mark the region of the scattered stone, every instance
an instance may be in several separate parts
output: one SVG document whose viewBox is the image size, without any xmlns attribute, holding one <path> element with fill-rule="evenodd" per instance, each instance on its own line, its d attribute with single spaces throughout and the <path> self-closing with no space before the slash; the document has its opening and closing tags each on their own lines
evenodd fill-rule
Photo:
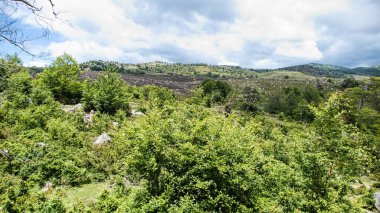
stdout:
<svg viewBox="0 0 380 213">
<path fill-rule="evenodd" d="M 365 183 L 363 184 L 368 190 L 371 189 L 371 185 L 368 183 Z"/>
<path fill-rule="evenodd" d="M 133 102 L 130 102 L 129 105 L 132 111 L 133 110 L 134 110 L 138 108 L 138 104 Z"/>
<path fill-rule="evenodd" d="M 360 183 L 356 183 L 350 186 L 354 189 L 359 189 L 362 185 Z"/>
<path fill-rule="evenodd" d="M 46 145 L 46 144 L 42 142 L 38 142 L 37 145 L 41 147 L 45 147 Z"/>
<path fill-rule="evenodd" d="M 119 127 L 119 123 L 114 121 L 113 120 L 112 125 L 117 128 Z"/>
<path fill-rule="evenodd" d="M 375 206 L 379 212 L 380 210 L 380 192 L 376 192 L 378 193 L 374 193 L 375 202 Z"/>
<path fill-rule="evenodd" d="M 85 115 L 83 119 L 84 119 L 84 123 L 89 124 L 91 124 L 93 120 L 93 115 L 94 117 L 95 113 L 92 109 L 90 112 L 91 113 L 85 114 Z"/>
<path fill-rule="evenodd" d="M 94 142 L 93 144 L 98 147 L 103 146 L 107 144 L 112 141 L 109 135 L 105 132 L 103 132 Z"/>
<path fill-rule="evenodd" d="M 47 193 L 51 193 L 53 190 L 53 184 L 49 181 L 50 182 L 46 182 L 44 188 L 43 187 L 42 192 Z"/>
<path fill-rule="evenodd" d="M 61 109 L 67 113 L 73 113 L 82 109 L 82 107 L 83 109 L 82 104 L 78 103 L 80 104 L 72 105 L 63 105 Z"/>
<path fill-rule="evenodd" d="M 131 110 L 131 112 L 132 116 L 136 117 L 140 116 L 144 116 L 145 114 L 142 112 L 134 110 Z"/>
<path fill-rule="evenodd" d="M 8 158 L 10 158 L 11 157 L 8 150 L 6 149 L 2 150 L 1 149 L 0 153 L 4 156 Z"/>
</svg>

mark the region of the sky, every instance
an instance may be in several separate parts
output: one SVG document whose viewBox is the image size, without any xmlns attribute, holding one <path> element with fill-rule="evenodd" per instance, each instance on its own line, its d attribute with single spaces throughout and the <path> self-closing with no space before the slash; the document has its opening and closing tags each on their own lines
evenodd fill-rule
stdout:
<svg viewBox="0 0 380 213">
<path fill-rule="evenodd" d="M 28 49 L 35 54 L 44 54 L 44 58 L 34 58 L 20 53 L 25 65 L 43 66 L 50 64 L 53 59 L 65 52 L 75 57 L 78 62 L 102 59 L 130 63 L 138 63 L 154 61 L 163 61 L 177 63 L 204 63 L 216 65 L 236 65 L 253 68 L 277 68 L 299 64 L 312 63 L 332 64 L 351 67 L 380 65 L 380 0 L 79 0 L 52 0 L 59 15 L 52 23 L 52 31 L 48 37 L 35 40 L 28 43 Z M 15 16 L 26 33 L 36 34 L 41 30 L 31 15 L 21 8 Z M 51 16 L 51 11 L 47 0 L 36 0 L 43 8 L 44 15 Z M 16 50 L 3 42 L 0 45 L 0 53 L 16 51 Z"/>
</svg>

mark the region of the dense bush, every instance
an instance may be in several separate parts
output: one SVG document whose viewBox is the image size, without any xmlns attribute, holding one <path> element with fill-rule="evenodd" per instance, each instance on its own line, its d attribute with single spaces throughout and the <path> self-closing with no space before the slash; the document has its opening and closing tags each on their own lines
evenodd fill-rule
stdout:
<svg viewBox="0 0 380 213">
<path fill-rule="evenodd" d="M 352 77 L 348 78 L 345 78 L 342 82 L 340 86 L 343 89 L 357 87 L 360 85 L 359 82 Z"/>
<path fill-rule="evenodd" d="M 144 86 L 139 89 L 145 101 L 146 100 L 147 101 L 150 108 L 154 108 L 156 107 L 161 108 L 165 106 L 166 105 L 170 105 L 174 103 L 175 101 L 175 96 L 172 91 L 168 90 L 170 89 L 154 86 L 149 86 L 151 85 L 147 86 Z"/>
<path fill-rule="evenodd" d="M 7 55 L 3 58 L 0 58 L 0 92 L 2 92 L 8 88 L 8 82 L 11 75 L 17 73 L 21 71 L 25 71 L 26 69 L 22 67 L 22 63 L 20 58 L 19 58 L 15 55 Z"/>
<path fill-rule="evenodd" d="M 83 94 L 82 102 L 84 103 L 85 109 L 89 111 L 91 109 L 99 111 L 103 113 L 114 114 L 119 110 L 123 110 L 129 114 L 129 109 L 127 89 L 125 82 L 121 79 L 120 75 L 115 72 L 113 68 L 108 68 L 100 74 L 97 80 L 91 82 L 87 82 L 84 89 Z"/>
<path fill-rule="evenodd" d="M 117 172 L 121 174 L 127 174 L 130 179 L 138 182 L 146 191 L 138 196 L 132 187 L 118 195 L 107 194 L 102 209 L 109 205 L 112 210 L 116 205 L 121 209 L 135 210 L 140 209 L 145 212 L 155 212 L 178 211 L 185 208 L 193 208 L 199 211 L 220 211 L 224 212 L 255 211 L 283 212 L 296 211 L 347 211 L 356 209 L 346 200 L 341 200 L 347 192 L 345 182 L 338 179 L 340 173 L 329 176 L 327 175 L 330 168 L 329 160 L 335 160 L 326 158 L 324 147 L 314 146 L 318 140 L 308 131 L 299 126 L 281 126 L 264 117 L 248 121 L 231 116 L 227 119 L 220 115 L 194 105 L 176 104 L 175 109 L 153 110 L 144 118 L 127 122 L 111 148 L 110 153 L 114 153 L 114 166 L 121 168 L 126 164 L 128 168 Z M 120 156 L 125 156 L 121 162 Z"/>
<path fill-rule="evenodd" d="M 273 91 L 267 96 L 268 100 L 266 105 L 266 109 L 268 113 L 278 114 L 282 113 L 284 115 L 292 118 L 296 120 L 310 122 L 314 120 L 314 113 L 310 110 L 309 105 L 317 104 L 321 101 L 321 97 L 319 91 L 314 87 L 308 86 L 301 88 L 292 86 L 294 87 L 287 87 L 279 91 Z"/>
<path fill-rule="evenodd" d="M 64 55 L 60 56 L 47 68 L 42 73 L 38 75 L 39 80 L 49 88 L 52 92 L 56 100 L 57 100 L 63 103 L 78 103 L 81 97 L 82 87 L 82 83 L 78 80 L 81 74 L 81 71 L 77 63 L 73 57 L 65 53 Z"/>
<path fill-rule="evenodd" d="M 232 90 L 231 86 L 226 82 L 220 80 L 216 80 L 208 79 L 204 81 L 203 81 L 200 86 L 199 86 L 197 95 L 201 102 L 207 106 L 208 107 L 214 106 L 216 104 L 223 104 L 225 101 L 228 95 Z"/>
</svg>

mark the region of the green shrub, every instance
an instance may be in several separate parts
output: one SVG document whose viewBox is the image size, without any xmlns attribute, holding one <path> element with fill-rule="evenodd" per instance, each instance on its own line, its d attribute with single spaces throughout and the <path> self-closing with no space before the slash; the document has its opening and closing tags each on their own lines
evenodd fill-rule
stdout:
<svg viewBox="0 0 380 213">
<path fill-rule="evenodd" d="M 64 55 L 60 56 L 47 68 L 40 74 L 39 73 L 38 78 L 44 85 L 51 90 L 53 94 L 55 99 L 63 103 L 69 104 L 76 103 L 81 99 L 82 85 L 79 79 L 81 71 L 77 63 L 74 58 L 69 55 L 65 53 Z"/>
<path fill-rule="evenodd" d="M 204 81 L 203 81 L 199 87 L 200 92 L 199 94 L 203 100 L 206 106 L 209 107 L 213 106 L 215 104 L 223 104 L 228 95 L 232 90 L 231 86 L 226 82 L 224 81 L 208 79 Z"/>
<path fill-rule="evenodd" d="M 40 203 L 37 209 L 38 212 L 45 213 L 65 213 L 66 211 L 66 209 L 63 203 L 60 198 L 56 197 L 53 198 L 48 200 L 47 200 L 44 202 Z"/>
<path fill-rule="evenodd" d="M 0 92 L 2 92 L 8 88 L 9 79 L 12 74 L 15 74 L 19 72 L 25 72 L 25 68 L 22 67 L 22 63 L 20 58 L 15 55 L 7 55 L 3 58 L 0 58 Z"/>
<path fill-rule="evenodd" d="M 119 110 L 123 110 L 127 113 L 131 112 L 130 111 L 128 101 L 127 87 L 125 83 L 121 78 L 119 74 L 117 74 L 113 68 L 108 68 L 100 74 L 97 80 L 91 82 L 87 82 L 84 89 L 82 101 L 86 111 L 95 110 L 103 113 L 114 114 Z"/>
<path fill-rule="evenodd" d="M 78 139 L 77 134 L 78 136 L 78 131 L 76 128 L 74 123 L 67 121 L 69 120 L 55 119 L 50 119 L 52 120 L 47 121 L 47 129 L 51 139 L 56 141 L 56 143 L 62 143 L 63 146 L 67 146 L 67 145 L 79 147 L 81 146 L 80 142 Z"/>
<path fill-rule="evenodd" d="M 169 105 L 173 104 L 175 100 L 175 96 L 174 95 L 170 90 L 166 88 L 148 85 L 147 85 L 140 88 L 141 93 L 146 101 L 148 101 L 148 104 L 150 108 L 154 108 L 156 107 L 161 108 L 165 106 L 165 105 Z"/>
</svg>

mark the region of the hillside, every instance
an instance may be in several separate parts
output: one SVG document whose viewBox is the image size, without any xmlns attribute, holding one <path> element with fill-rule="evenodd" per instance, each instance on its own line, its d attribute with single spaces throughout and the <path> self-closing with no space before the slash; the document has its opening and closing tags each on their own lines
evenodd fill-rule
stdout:
<svg viewBox="0 0 380 213">
<path fill-rule="evenodd" d="M 380 76 L 380 66 L 375 66 L 377 67 L 360 67 L 352 69 L 355 73 L 355 74 L 360 75 L 376 76 Z"/>
<path fill-rule="evenodd" d="M 372 67 L 364 67 L 350 68 L 339 66 L 313 63 L 280 68 L 276 69 L 264 69 L 246 68 L 238 66 L 221 65 L 195 64 L 187 64 L 160 62 L 160 61 L 136 64 L 111 61 L 95 60 L 91 60 L 80 64 L 80 68 L 85 71 L 100 71 L 109 66 L 113 66 L 120 74 L 136 74 L 140 75 L 144 74 L 153 75 L 175 75 L 220 78 L 256 78 L 261 76 L 265 77 L 266 75 L 261 75 L 264 73 L 268 73 L 268 75 L 298 76 L 302 73 L 302 78 L 322 77 L 337 78 L 341 78 L 349 76 L 380 76 L 380 66 Z M 34 75 L 43 71 L 43 67 L 29 67 L 31 74 Z M 291 75 L 290 72 L 297 72 Z"/>
<path fill-rule="evenodd" d="M 347 76 L 348 75 L 357 75 L 376 76 L 380 76 L 380 70 L 379 66 L 377 67 L 364 67 L 352 68 L 352 69 L 340 66 L 331 65 L 319 64 L 315 63 L 311 63 L 309 64 L 299 65 L 281 68 L 277 69 L 278 70 L 284 70 L 301 72 L 307 74 L 315 76 L 328 77 L 338 77 L 338 78 Z"/>
<path fill-rule="evenodd" d="M 87 62 L 81 63 L 80 66 L 82 70 L 93 71 L 100 71 L 109 66 L 115 67 L 119 73 L 140 74 L 148 74 L 161 75 L 165 74 L 170 75 L 198 76 L 209 77 L 242 78 L 247 78 L 256 77 L 256 73 L 248 69 L 237 66 L 216 65 L 198 64 L 192 64 L 170 63 L 162 62 L 158 61 L 138 64 L 122 63 L 111 61 L 93 60 Z"/>
</svg>

